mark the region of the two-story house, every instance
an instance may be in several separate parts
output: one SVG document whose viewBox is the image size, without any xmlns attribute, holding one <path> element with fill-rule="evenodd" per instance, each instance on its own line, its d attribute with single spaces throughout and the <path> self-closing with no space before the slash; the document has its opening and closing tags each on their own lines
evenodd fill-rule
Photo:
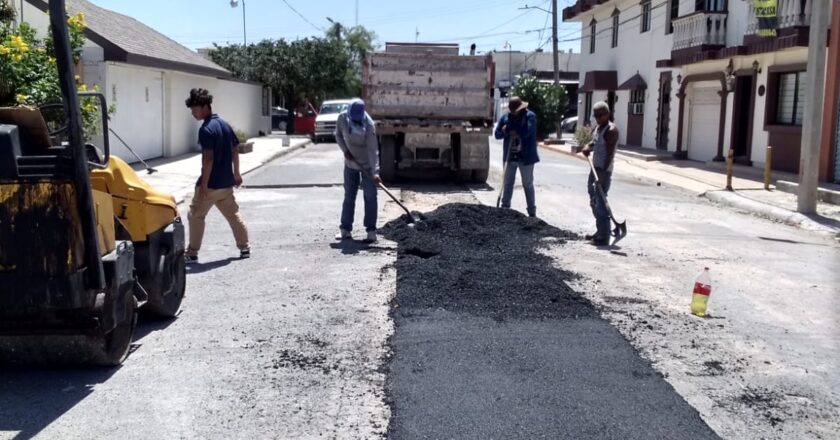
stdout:
<svg viewBox="0 0 840 440">
<path fill-rule="evenodd" d="M 673 151 L 676 156 L 700 161 L 723 160 L 729 149 L 733 149 L 738 162 L 763 166 L 766 146 L 774 146 L 773 169 L 798 173 L 803 117 L 810 15 L 814 0 L 777 0 L 776 36 L 761 36 L 753 0 L 579 0 L 563 12 L 563 20 L 582 22 L 581 96 L 580 117 L 584 120 L 590 119 L 592 101 L 605 100 L 610 104 L 621 131 L 620 144 Z M 828 153 L 820 177 L 830 180 Z M 835 148 L 826 140 L 824 148 Z"/>
</svg>

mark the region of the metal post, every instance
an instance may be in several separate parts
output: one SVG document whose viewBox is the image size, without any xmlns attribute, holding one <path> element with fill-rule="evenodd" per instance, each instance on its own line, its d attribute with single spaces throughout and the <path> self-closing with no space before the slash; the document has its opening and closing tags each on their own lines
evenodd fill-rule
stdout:
<svg viewBox="0 0 840 440">
<path fill-rule="evenodd" d="M 765 190 L 770 190 L 770 186 L 772 165 L 772 147 L 767 145 L 766 152 L 764 174 L 764 186 Z"/>
<path fill-rule="evenodd" d="M 726 190 L 733 191 L 732 182 L 733 175 L 734 169 L 734 159 L 735 155 L 734 153 L 734 149 L 729 149 L 728 154 L 727 160 L 726 175 Z"/>
<path fill-rule="evenodd" d="M 822 118 L 818 117 L 823 109 L 826 66 L 826 46 L 829 14 L 831 3 L 827 1 L 813 1 L 810 26 L 805 104 L 801 144 L 801 154 L 797 211 L 801 213 L 816 213 L 817 204 L 820 148 L 821 144 Z"/>
<path fill-rule="evenodd" d="M 553 65 L 554 71 L 553 78 L 555 87 L 559 87 L 559 65 L 558 42 L 558 9 L 557 0 L 552 0 L 552 31 L 553 53 Z M 563 138 L 562 137 L 561 119 L 562 115 L 558 115 L 558 118 L 556 122 L 556 131 L 557 139 Z"/>
<path fill-rule="evenodd" d="M 247 46 L 247 42 L 246 23 L 246 4 L 245 0 L 242 0 L 243 21 L 243 36 L 244 46 Z"/>
</svg>

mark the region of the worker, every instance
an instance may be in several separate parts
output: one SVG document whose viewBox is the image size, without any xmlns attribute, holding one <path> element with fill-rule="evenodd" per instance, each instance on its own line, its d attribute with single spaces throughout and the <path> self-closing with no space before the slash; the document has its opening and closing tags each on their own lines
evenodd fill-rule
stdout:
<svg viewBox="0 0 840 440">
<path fill-rule="evenodd" d="M 198 262 L 198 253 L 201 247 L 205 228 L 205 218 L 211 208 L 216 206 L 228 222 L 233 232 L 236 244 L 243 259 L 250 257 L 250 247 L 247 227 L 240 213 L 233 189 L 244 183 L 240 171 L 238 146 L 239 142 L 231 126 L 212 111 L 213 96 L 205 89 L 192 89 L 186 103 L 195 119 L 203 122 L 199 129 L 198 138 L 202 153 L 202 163 L 201 174 L 196 184 L 196 191 L 191 203 L 188 216 L 189 230 L 189 244 L 185 253 L 186 262 L 190 264 Z"/>
<path fill-rule="evenodd" d="M 367 234 L 364 241 L 371 243 L 377 241 L 376 228 L 378 208 L 377 195 L 377 185 L 381 183 L 379 172 L 378 142 L 373 119 L 366 113 L 364 100 L 354 99 L 347 108 L 338 117 L 335 135 L 337 143 L 345 156 L 344 171 L 344 198 L 341 216 L 339 234 L 335 237 L 340 240 L 352 239 L 352 231 L 354 219 L 356 199 L 360 183 L 363 189 L 364 209 L 364 217 L 363 224 Z"/>
<path fill-rule="evenodd" d="M 536 217 L 535 193 L 534 184 L 534 165 L 539 162 L 537 147 L 537 122 L 535 113 L 528 109 L 528 103 L 515 96 L 510 98 L 508 105 L 509 112 L 502 116 L 496 126 L 495 139 L 504 139 L 503 150 L 504 173 L 503 192 L 501 203 L 502 208 L 510 208 L 517 170 L 519 170 L 521 181 L 525 194 L 527 206 L 527 212 L 530 217 Z"/>
<path fill-rule="evenodd" d="M 593 133 L 592 141 L 581 151 L 585 156 L 593 155 L 592 160 L 594 170 L 590 172 L 587 185 L 591 208 L 596 221 L 597 233 L 586 235 L 585 239 L 590 241 L 594 246 L 604 246 L 609 245 L 610 235 L 610 219 L 605 200 L 600 195 L 597 186 L 600 182 L 605 198 L 609 190 L 619 135 L 618 127 L 610 120 L 610 108 L 606 102 L 600 101 L 593 106 L 593 113 L 596 123 Z"/>
</svg>

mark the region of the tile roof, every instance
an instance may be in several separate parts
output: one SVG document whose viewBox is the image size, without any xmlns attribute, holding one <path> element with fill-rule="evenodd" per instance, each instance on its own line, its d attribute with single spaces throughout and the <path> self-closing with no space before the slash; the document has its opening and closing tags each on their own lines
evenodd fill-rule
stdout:
<svg viewBox="0 0 840 440">
<path fill-rule="evenodd" d="M 197 53 L 133 18 L 98 6 L 86 0 L 67 0 L 68 12 L 74 14 L 80 12 L 84 13 L 87 25 L 86 36 L 92 41 L 104 47 L 106 61 L 115 61 L 226 78 L 231 77 L 231 73 L 224 68 L 204 58 Z M 47 10 L 46 0 L 29 0 L 30 3 L 43 10 Z"/>
</svg>

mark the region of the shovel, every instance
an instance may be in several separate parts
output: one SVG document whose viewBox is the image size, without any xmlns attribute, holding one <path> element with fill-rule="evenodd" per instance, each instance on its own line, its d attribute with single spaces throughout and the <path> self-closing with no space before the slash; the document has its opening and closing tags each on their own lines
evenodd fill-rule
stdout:
<svg viewBox="0 0 840 440">
<path fill-rule="evenodd" d="M 114 135 L 146 168 L 148 174 L 152 174 L 159 171 L 158 170 L 150 166 L 130 147 L 114 130 L 109 127 L 110 133 Z"/>
<path fill-rule="evenodd" d="M 388 189 L 383 183 L 380 182 L 376 185 L 381 189 L 395 202 L 405 211 L 408 217 L 408 224 L 418 224 L 421 220 L 413 215 L 408 208 L 395 197 Z M 359 167 L 362 171 L 369 179 L 373 180 L 373 177 L 367 169 L 359 164 L 356 160 L 351 154 L 348 153 L 344 156 L 346 157 Z"/>
<path fill-rule="evenodd" d="M 615 219 L 608 201 L 606 193 L 604 191 L 591 157 L 587 156 L 590 167 L 595 178 L 596 185 L 600 196 L 602 199 L 605 205 L 610 218 L 615 225 L 615 229 L 612 231 L 617 240 L 622 238 L 627 235 L 626 220 L 620 223 Z"/>
</svg>

